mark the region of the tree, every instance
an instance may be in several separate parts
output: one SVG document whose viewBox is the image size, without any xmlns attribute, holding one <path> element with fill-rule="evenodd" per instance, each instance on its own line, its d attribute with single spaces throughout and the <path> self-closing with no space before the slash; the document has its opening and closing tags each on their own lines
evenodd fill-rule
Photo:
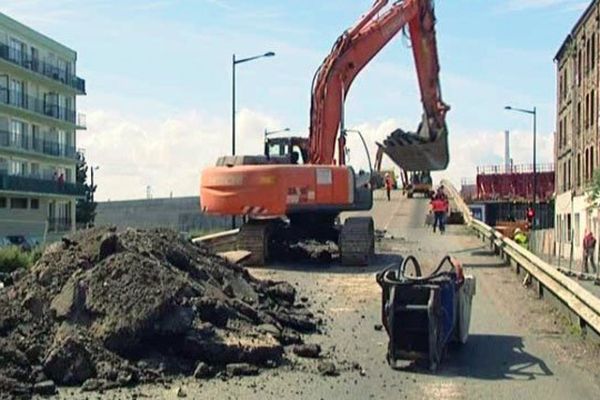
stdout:
<svg viewBox="0 0 600 400">
<path fill-rule="evenodd" d="M 83 153 L 79 152 L 78 157 L 76 175 L 76 183 L 79 185 L 83 185 L 84 189 L 84 197 L 77 200 L 76 209 L 76 222 L 79 224 L 83 224 L 86 226 L 93 226 L 96 214 L 96 208 L 97 204 L 94 200 L 94 194 L 98 185 L 87 184 L 87 177 L 88 167 Z"/>
<path fill-rule="evenodd" d="M 600 169 L 595 171 L 592 181 L 591 188 L 592 189 L 588 196 L 588 208 L 600 208 Z"/>
</svg>

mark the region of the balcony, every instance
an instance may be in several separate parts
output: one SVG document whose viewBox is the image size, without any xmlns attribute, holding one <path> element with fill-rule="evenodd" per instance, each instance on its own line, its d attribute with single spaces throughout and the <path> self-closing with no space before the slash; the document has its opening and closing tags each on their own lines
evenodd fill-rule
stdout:
<svg viewBox="0 0 600 400">
<path fill-rule="evenodd" d="M 9 131 L 0 130 L 0 147 L 25 151 L 32 153 L 71 159 L 77 159 L 77 153 L 74 146 L 70 146 L 54 141 L 43 139 L 35 139 L 28 135 L 11 135 Z M 43 137 L 46 134 L 42 134 Z"/>
<path fill-rule="evenodd" d="M 3 43 L 0 43 L 0 58 L 53 80 L 60 82 L 76 90 L 80 93 L 84 94 L 86 93 L 85 80 L 82 79 L 74 75 L 70 74 L 68 70 L 60 68 L 45 61 L 35 58 L 33 58 L 28 54 L 16 49 L 11 48 L 7 45 Z"/>
<path fill-rule="evenodd" d="M 25 110 L 70 123 L 83 128 L 85 127 L 85 115 L 80 114 L 78 115 L 74 110 L 59 106 L 50 102 L 45 99 L 41 99 L 36 97 L 27 95 L 22 92 L 4 88 L 0 88 L 0 103 L 20 108 Z M 82 122 L 84 125 L 80 125 Z"/>
<path fill-rule="evenodd" d="M 85 186 L 81 184 L 71 183 L 60 183 L 54 180 L 43 179 L 38 175 L 26 176 L 10 175 L 5 172 L 7 171 L 0 171 L 0 190 L 49 194 L 54 194 L 81 197 L 85 195 Z"/>
</svg>

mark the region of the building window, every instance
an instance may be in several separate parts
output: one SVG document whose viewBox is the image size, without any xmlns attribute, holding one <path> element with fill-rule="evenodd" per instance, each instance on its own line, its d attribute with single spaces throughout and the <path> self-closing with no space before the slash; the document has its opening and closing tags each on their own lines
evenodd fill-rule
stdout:
<svg viewBox="0 0 600 400">
<path fill-rule="evenodd" d="M 595 67 L 596 47 L 596 34 L 593 34 L 591 40 L 591 68 L 594 69 Z"/>
<path fill-rule="evenodd" d="M 7 206 L 7 198 L 5 197 L 0 197 L 0 208 L 6 208 Z"/>
<path fill-rule="evenodd" d="M 567 214 L 567 238 L 566 242 L 569 243 L 570 243 L 573 236 L 572 227 L 572 221 L 571 214 Z"/>
<path fill-rule="evenodd" d="M 589 149 L 586 149 L 585 152 L 585 156 L 584 161 L 585 165 L 584 170 L 584 182 L 587 182 L 589 178 Z"/>
<path fill-rule="evenodd" d="M 594 127 L 596 118 L 595 113 L 595 92 L 593 89 L 590 96 L 590 126 Z"/>
<path fill-rule="evenodd" d="M 580 238 L 580 231 L 579 233 L 580 227 L 580 213 L 576 213 L 575 215 L 574 226 L 574 243 L 578 246 L 579 246 Z"/>
<path fill-rule="evenodd" d="M 11 120 L 11 129 L 10 142 L 12 146 L 25 149 L 29 148 L 27 139 L 26 135 L 27 129 L 27 124 L 23 122 L 15 120 Z"/>
<path fill-rule="evenodd" d="M 567 188 L 571 188 L 571 159 L 569 159 L 568 162 L 568 171 L 567 178 L 568 181 L 567 186 L 568 184 Z"/>
<path fill-rule="evenodd" d="M 593 145 L 590 149 L 590 179 L 592 179 L 593 178 L 595 165 L 594 158 L 594 149 Z"/>
<path fill-rule="evenodd" d="M 33 199 L 30 199 L 30 208 L 33 209 L 39 209 L 39 199 L 35 198 L 31 198 Z"/>
<path fill-rule="evenodd" d="M 577 187 L 580 187 L 581 185 L 581 167 L 582 169 L 581 162 L 581 155 L 580 152 L 577 156 Z"/>
<path fill-rule="evenodd" d="M 14 38 L 10 38 L 9 45 L 9 58 L 14 61 L 21 63 L 23 62 L 25 45 L 24 43 Z"/>
<path fill-rule="evenodd" d="M 585 108 L 584 121 L 584 125 L 586 129 L 589 127 L 589 113 L 590 107 L 589 109 L 590 103 L 589 98 L 589 94 L 587 94 L 585 98 Z"/>
<path fill-rule="evenodd" d="M 28 203 L 26 198 L 12 198 L 10 199 L 11 209 L 27 209 L 27 203 Z"/>
<path fill-rule="evenodd" d="M 563 125 L 562 118 L 559 122 L 559 128 L 558 132 L 559 132 L 558 144 L 558 148 L 559 150 L 562 146 L 562 142 L 563 140 L 562 137 Z"/>
<path fill-rule="evenodd" d="M 580 85 L 581 85 L 582 64 L 582 54 L 581 50 L 578 51 L 577 60 L 577 84 Z"/>
</svg>

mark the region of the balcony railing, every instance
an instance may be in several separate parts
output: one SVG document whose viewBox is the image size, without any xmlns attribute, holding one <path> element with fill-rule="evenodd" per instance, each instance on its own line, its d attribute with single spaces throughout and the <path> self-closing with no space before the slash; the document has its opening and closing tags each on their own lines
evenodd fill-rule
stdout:
<svg viewBox="0 0 600 400">
<path fill-rule="evenodd" d="M 4 88 L 0 88 L 0 103 L 20 108 L 50 117 L 75 124 L 77 123 L 77 115 L 74 110 L 62 107 L 43 99 L 27 95 L 22 92 Z"/>
<path fill-rule="evenodd" d="M 71 196 L 84 196 L 85 192 L 85 185 L 74 183 L 61 182 L 54 180 L 41 179 L 41 177 L 33 175 L 29 176 L 10 175 L 5 172 L 7 171 L 0 171 L 0 190 L 26 192 L 38 193 L 59 194 Z"/>
<path fill-rule="evenodd" d="M 58 142 L 45 139 L 35 139 L 30 135 L 11 135 L 9 131 L 0 130 L 0 147 L 19 149 L 35 153 L 58 157 L 73 159 L 77 159 L 77 154 L 75 146 L 69 146 Z"/>
<path fill-rule="evenodd" d="M 66 69 L 58 67 L 38 58 L 34 58 L 27 54 L 19 50 L 11 48 L 7 45 L 3 43 L 0 43 L 0 58 L 47 77 L 53 80 L 58 81 L 77 90 L 82 93 L 85 93 L 85 80 L 73 75 Z"/>
</svg>

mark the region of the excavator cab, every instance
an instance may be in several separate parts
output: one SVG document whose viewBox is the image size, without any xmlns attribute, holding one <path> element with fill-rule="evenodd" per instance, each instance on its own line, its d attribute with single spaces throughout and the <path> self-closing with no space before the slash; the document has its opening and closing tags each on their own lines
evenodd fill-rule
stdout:
<svg viewBox="0 0 600 400">
<path fill-rule="evenodd" d="M 308 162 L 307 139 L 299 137 L 281 137 L 277 138 L 269 138 L 265 139 L 264 150 L 264 154 L 268 161 L 268 163 L 285 164 L 304 164 Z"/>
</svg>

